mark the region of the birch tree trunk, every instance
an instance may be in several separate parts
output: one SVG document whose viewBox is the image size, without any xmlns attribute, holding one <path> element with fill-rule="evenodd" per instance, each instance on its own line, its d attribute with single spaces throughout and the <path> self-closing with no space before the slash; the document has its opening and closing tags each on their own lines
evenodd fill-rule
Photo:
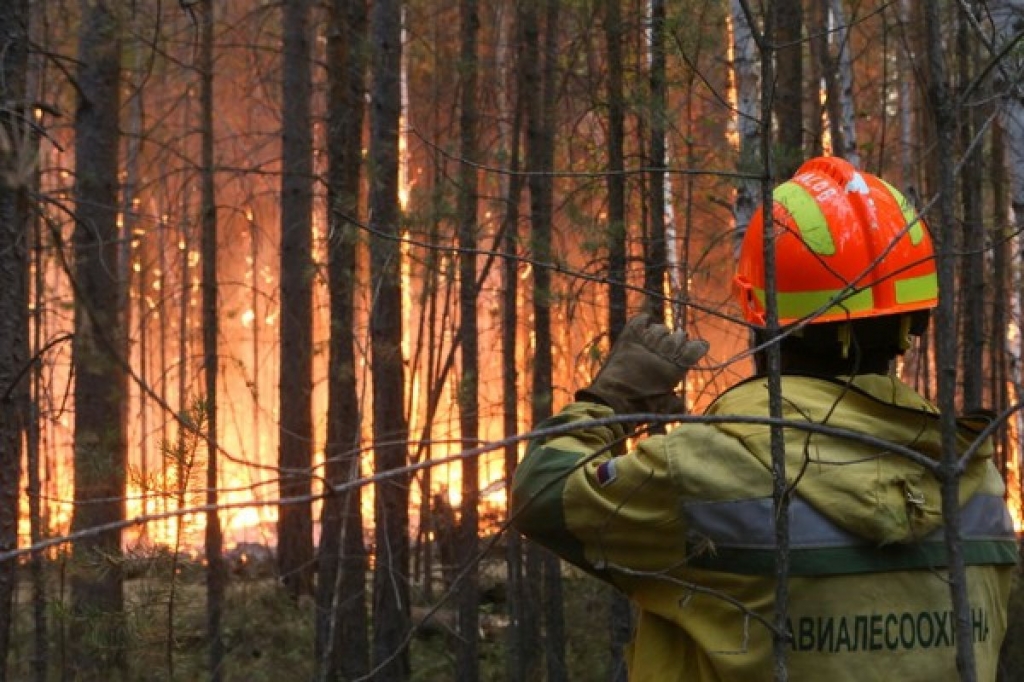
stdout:
<svg viewBox="0 0 1024 682">
<path fill-rule="evenodd" d="M 842 142 L 837 146 L 834 142 L 834 153 L 844 158 L 856 167 L 860 167 L 861 161 L 857 145 L 857 138 L 855 122 L 856 111 L 853 88 L 853 72 L 849 31 L 841 0 L 829 0 L 829 11 L 834 28 L 829 32 L 830 41 L 836 45 L 836 55 L 835 61 L 837 76 L 837 106 L 830 116 L 835 119 L 833 126 L 833 138 Z"/>
<path fill-rule="evenodd" d="M 666 8 L 664 0 L 650 0 L 649 69 L 649 128 L 650 132 L 649 149 L 649 227 L 645 256 L 645 287 L 647 294 L 647 308 L 654 320 L 661 321 L 665 319 L 665 277 L 667 270 L 666 220 L 666 115 L 667 101 L 665 35 Z"/>
<path fill-rule="evenodd" d="M 753 177 L 761 172 L 760 154 L 761 140 L 761 115 L 759 95 L 760 87 L 758 52 L 750 20 L 743 7 L 743 0 L 731 0 L 730 5 L 732 24 L 733 62 L 733 77 L 736 96 L 736 129 L 738 141 L 738 153 L 737 170 L 740 176 L 736 183 L 736 191 L 733 210 L 735 224 L 734 255 L 738 259 L 740 246 L 758 202 L 758 182 Z"/>
<path fill-rule="evenodd" d="M 123 360 L 119 355 L 123 330 L 118 304 L 120 300 L 119 232 L 117 223 L 121 28 L 117 9 L 103 0 L 83 0 L 78 65 L 79 100 L 75 120 L 75 318 L 75 332 L 72 348 L 75 383 L 74 461 L 75 465 L 75 507 L 70 528 L 74 533 L 124 520 L 126 453 L 123 417 L 127 391 Z M 71 634 L 73 667 L 65 672 L 73 679 L 98 679 L 125 669 L 123 633 L 124 606 L 121 531 L 114 528 L 87 535 L 74 546 L 71 574 Z"/>
<path fill-rule="evenodd" d="M 365 84 L 367 7 L 364 0 L 334 0 L 331 7 L 327 39 L 328 109 L 327 145 L 328 155 L 328 263 L 330 312 L 327 436 L 325 450 L 326 483 L 331 487 L 355 483 L 361 477 L 359 448 L 361 425 L 356 378 L 354 295 L 356 291 L 357 259 L 360 226 L 359 195 L 361 174 Z M 341 492 L 329 491 L 324 501 L 317 566 L 317 611 L 315 641 L 317 679 L 322 682 L 363 677 L 367 673 L 369 647 L 365 579 L 368 561 L 364 544 L 360 486 L 352 485 Z"/>
<path fill-rule="evenodd" d="M 313 444 L 312 405 L 312 273 L 314 267 L 312 253 L 312 165 L 311 62 L 308 25 L 310 6 L 308 0 L 287 0 L 284 4 L 283 35 L 284 39 L 282 117 L 281 245 L 280 260 L 281 296 L 279 411 L 280 415 L 279 442 L 280 494 L 284 502 L 279 508 L 278 533 L 278 567 L 285 590 L 294 599 L 313 593 L 312 516 L 310 502 L 294 502 L 310 498 Z"/>
<path fill-rule="evenodd" d="M 405 466 L 408 456 L 408 428 L 404 410 L 405 371 L 402 350 L 402 287 L 400 267 L 399 146 L 399 125 L 401 114 L 400 70 L 402 50 L 402 0 L 379 0 L 372 5 L 370 24 L 373 48 L 370 120 L 370 270 L 375 293 L 370 316 L 373 404 L 374 467 L 379 475 Z M 409 475 L 403 472 L 378 482 L 374 495 L 375 531 L 372 658 L 376 680 L 400 682 L 409 678 L 409 656 L 405 641 L 410 628 L 408 511 Z"/>
</svg>

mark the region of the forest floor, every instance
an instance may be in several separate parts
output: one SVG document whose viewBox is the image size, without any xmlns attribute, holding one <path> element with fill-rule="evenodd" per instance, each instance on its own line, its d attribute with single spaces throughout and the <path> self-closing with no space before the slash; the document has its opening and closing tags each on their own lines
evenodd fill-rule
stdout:
<svg viewBox="0 0 1024 682">
<path fill-rule="evenodd" d="M 209 679 L 206 630 L 205 589 L 201 564 L 184 564 L 174 582 L 156 577 L 170 572 L 133 571 L 126 584 L 127 618 L 124 639 L 127 645 L 129 676 L 124 682 L 181 682 Z M 313 603 L 309 598 L 295 603 L 284 594 L 269 569 L 233 573 L 228 592 L 221 626 L 225 643 L 224 679 L 229 682 L 299 682 L 313 678 Z M 608 679 L 609 641 L 608 611 L 610 588 L 570 568 L 564 580 L 567 665 L 572 682 L 604 682 Z M 452 607 L 447 604 L 436 610 L 422 599 L 412 609 L 417 623 L 430 613 L 430 620 L 420 626 L 410 648 L 411 682 L 454 682 L 455 661 L 451 646 Z M 482 604 L 479 649 L 481 681 L 505 681 L 507 621 L 504 615 L 505 606 L 500 599 Z M 33 652 L 31 586 L 27 572 L 20 576 L 14 635 L 9 653 L 9 680 L 34 680 L 31 667 Z M 61 667 L 68 654 L 63 601 L 67 595 L 58 566 L 51 566 L 47 582 L 50 602 L 47 611 L 49 680 L 59 680 Z M 1024 668 L 1024 581 L 1017 580 L 1009 609 L 1008 630 L 1000 665 L 999 682 L 1015 682 Z M 173 616 L 174 628 L 167 627 Z"/>
<path fill-rule="evenodd" d="M 206 589 L 200 564 L 183 564 L 172 587 L 168 571 L 130 571 L 126 586 L 126 625 L 124 635 L 128 654 L 129 682 L 182 682 L 209 679 L 205 605 Z M 225 645 L 224 680 L 243 682 L 297 682 L 313 679 L 314 608 L 311 598 L 293 602 L 265 570 L 232 575 L 223 612 L 222 629 Z M 607 612 L 610 590 L 599 582 L 570 569 L 564 582 L 569 676 L 574 682 L 607 681 L 608 637 Z M 431 614 L 430 620 L 422 624 L 410 646 L 411 682 L 444 682 L 455 679 L 455 659 L 450 644 L 451 605 L 435 610 L 422 600 L 412 608 L 415 622 Z M 59 680 L 61 667 L 69 654 L 65 621 L 68 586 L 62 586 L 60 568 L 52 565 L 47 572 L 48 605 L 46 609 L 49 680 Z M 501 601 L 481 605 L 480 669 L 482 682 L 505 680 L 507 621 Z M 11 680 L 33 680 L 32 669 L 33 646 L 32 589 L 27 571 L 19 576 L 16 619 L 8 665 Z"/>
</svg>

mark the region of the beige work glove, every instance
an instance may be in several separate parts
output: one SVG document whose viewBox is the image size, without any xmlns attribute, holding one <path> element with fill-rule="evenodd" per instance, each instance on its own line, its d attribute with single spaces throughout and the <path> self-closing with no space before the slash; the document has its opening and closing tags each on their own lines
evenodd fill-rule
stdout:
<svg viewBox="0 0 1024 682">
<path fill-rule="evenodd" d="M 663 324 L 653 323 L 648 314 L 640 314 L 628 322 L 614 345 L 608 358 L 591 384 L 577 392 L 576 400 L 602 403 L 610 407 L 618 414 L 651 413 L 662 414 L 675 414 L 685 411 L 685 402 L 674 390 L 689 369 L 708 351 L 709 345 L 705 340 L 689 340 L 684 330 L 671 331 Z"/>
</svg>

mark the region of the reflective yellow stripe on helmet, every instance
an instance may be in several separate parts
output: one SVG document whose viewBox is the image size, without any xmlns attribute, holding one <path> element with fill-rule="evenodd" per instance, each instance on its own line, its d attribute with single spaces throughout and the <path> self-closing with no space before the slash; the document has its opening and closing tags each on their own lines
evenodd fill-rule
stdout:
<svg viewBox="0 0 1024 682">
<path fill-rule="evenodd" d="M 857 291 L 839 289 L 805 292 L 778 292 L 776 297 L 780 318 L 793 320 L 814 314 L 831 315 L 842 315 L 871 310 L 874 306 L 873 291 L 869 288 Z M 764 289 L 753 288 L 754 293 L 763 308 L 766 306 Z"/>
<path fill-rule="evenodd" d="M 935 299 L 937 295 L 937 277 L 935 273 L 930 273 L 922 276 L 899 279 L 894 282 L 896 299 L 899 304 L 908 304 Z"/>
<path fill-rule="evenodd" d="M 792 180 L 779 186 L 773 193 L 774 200 L 784 207 L 790 214 L 800 233 L 801 239 L 814 253 L 825 256 L 835 255 L 836 249 L 828 224 L 819 204 L 805 188 Z"/>
<path fill-rule="evenodd" d="M 915 208 L 904 195 L 883 179 L 879 178 L 881 182 L 889 191 L 897 203 L 909 227 L 909 234 L 912 244 L 916 246 L 922 241 L 924 234 L 924 230 L 923 225 Z"/>
</svg>

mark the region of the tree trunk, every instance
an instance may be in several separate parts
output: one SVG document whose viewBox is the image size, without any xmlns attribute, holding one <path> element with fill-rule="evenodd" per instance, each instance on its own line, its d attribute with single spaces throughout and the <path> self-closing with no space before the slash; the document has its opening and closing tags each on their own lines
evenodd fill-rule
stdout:
<svg viewBox="0 0 1024 682">
<path fill-rule="evenodd" d="M 608 223 L 606 237 L 608 248 L 608 319 L 609 343 L 613 344 L 626 323 L 628 317 L 626 284 L 626 193 L 624 151 L 625 108 L 623 86 L 623 29 L 620 0 L 605 0 L 603 4 L 604 16 L 603 27 L 607 53 L 608 149 L 608 174 L 606 180 L 608 196 Z M 614 682 L 625 682 L 628 674 L 625 661 L 625 652 L 632 630 L 631 608 L 628 598 L 616 589 L 609 592 L 610 679 Z"/>
<path fill-rule="evenodd" d="M 516 356 L 518 344 L 516 338 L 517 325 L 518 263 L 517 253 L 519 238 L 517 229 L 508 229 L 504 243 L 502 311 L 502 356 L 503 434 L 507 439 L 519 434 L 518 415 L 518 385 L 519 369 Z M 506 679 L 510 682 L 524 682 L 528 679 L 525 664 L 530 657 L 528 653 L 530 643 L 526 635 L 533 629 L 524 622 L 525 598 L 523 575 L 523 540 L 516 530 L 508 529 L 507 534 L 506 561 L 507 575 L 507 609 L 509 624 L 506 645 Z M 522 183 L 514 172 L 507 193 L 509 200 L 505 223 L 513 227 L 518 221 L 518 202 Z M 518 461 L 519 450 L 515 442 L 510 442 L 504 449 L 504 473 L 507 484 L 513 480 Z M 510 168 L 518 167 L 518 151 L 513 151 Z"/>
<path fill-rule="evenodd" d="M 31 544 L 36 547 L 43 540 L 47 532 L 41 501 L 43 493 L 42 477 L 43 463 L 41 448 L 40 403 L 44 381 L 40 367 L 37 363 L 32 372 L 31 396 L 27 410 L 26 458 L 27 470 L 27 488 Z M 50 631 L 48 609 L 49 605 L 46 568 L 47 560 L 43 551 L 34 551 L 30 558 L 30 571 L 32 587 L 33 639 L 32 669 L 34 682 L 47 682 L 50 666 Z M 43 347 L 42 320 L 44 280 L 40 245 L 42 241 L 41 220 L 37 218 L 32 221 L 33 249 L 32 261 L 33 279 L 32 341 L 29 355 L 40 352 Z M 33 183 L 36 188 L 39 184 L 38 173 Z"/>
<path fill-rule="evenodd" d="M 547 246 L 538 216 L 543 181 L 540 177 L 537 156 L 542 153 L 539 129 L 542 108 L 541 95 L 542 86 L 538 8 L 542 0 L 527 0 L 517 4 L 521 29 L 520 69 L 522 81 L 518 96 L 523 99 L 526 133 L 525 157 L 530 214 L 529 255 L 535 260 L 532 268 L 534 331 L 534 358 L 530 402 L 532 423 L 537 423 L 551 413 L 550 366 L 550 273 L 546 262 L 550 255 L 543 250 Z M 543 674 L 541 667 L 543 663 L 541 614 L 542 555 L 544 551 L 537 543 L 526 541 L 525 549 L 523 597 L 520 625 L 523 629 L 522 671 L 524 680 L 539 679 Z"/>
<path fill-rule="evenodd" d="M 331 8 L 327 47 L 328 97 L 328 214 L 329 226 L 328 263 L 331 318 L 325 475 L 329 486 L 348 486 L 339 492 L 327 491 L 322 512 L 320 546 L 317 560 L 316 639 L 317 679 L 324 682 L 362 677 L 368 670 L 368 619 L 365 595 L 365 576 L 368 563 L 363 538 L 361 487 L 353 484 L 361 477 L 359 448 L 361 427 L 356 379 L 356 362 L 353 333 L 359 223 L 359 194 L 363 137 L 365 58 L 367 8 L 364 0 L 335 0 Z"/>
<path fill-rule="evenodd" d="M 506 150 L 510 170 L 504 192 L 506 209 L 503 219 L 501 319 L 501 362 L 503 437 L 510 438 L 519 433 L 519 376 L 521 371 L 517 358 L 518 297 L 520 236 L 519 232 L 520 202 L 524 182 L 520 172 L 521 144 L 524 114 L 525 70 L 517 67 L 514 72 L 514 88 L 500 88 L 503 113 L 509 109 L 509 103 L 503 98 L 510 89 L 514 96 L 511 115 L 501 116 L 502 121 L 512 119 L 511 130 L 502 130 L 502 147 Z M 506 643 L 506 682 L 526 682 L 531 647 L 535 641 L 529 638 L 536 625 L 527 621 L 527 598 L 523 576 L 523 539 L 513 528 L 507 531 L 506 561 L 507 577 L 507 612 L 509 620 Z M 518 464 L 519 448 L 514 441 L 504 447 L 503 469 L 506 485 L 506 503 L 511 501 L 510 487 Z M 521 36 L 522 23 L 517 15 L 515 24 L 517 55 L 521 61 L 524 44 Z M 508 70 L 503 68 L 502 75 L 507 76 Z"/>
<path fill-rule="evenodd" d="M 460 71 L 462 78 L 460 117 L 460 156 L 458 208 L 459 276 L 459 305 L 462 377 L 457 393 L 463 449 L 477 447 L 479 433 L 479 359 L 477 321 L 477 213 L 478 209 L 477 138 L 478 132 L 477 90 L 478 70 L 477 39 L 479 24 L 477 0 L 460 0 Z M 458 644 L 456 650 L 456 678 L 461 681 L 473 682 L 479 678 L 478 645 L 479 613 L 479 599 L 477 563 L 478 543 L 479 466 L 478 457 L 474 456 L 462 459 L 462 497 L 458 547 L 458 565 L 464 573 L 458 589 Z"/>
<path fill-rule="evenodd" d="M 294 599 L 312 593 L 313 581 L 312 518 L 311 513 L 313 432 L 312 417 L 312 239 L 312 161 L 311 68 L 308 21 L 310 8 L 308 0 L 287 0 L 284 4 L 283 36 L 284 40 L 283 81 L 281 236 L 280 271 L 281 282 L 279 463 L 281 503 L 278 524 L 278 567 L 285 590 Z"/>
<path fill-rule="evenodd" d="M 776 86 L 771 100 L 778 130 L 776 155 L 778 177 L 787 178 L 793 175 L 802 161 L 803 151 L 803 124 L 804 80 L 803 76 L 802 35 L 803 14 L 801 0 L 776 0 L 772 4 L 777 17 L 777 31 L 768 37 L 776 47 Z"/>
<path fill-rule="evenodd" d="M 733 55 L 733 70 L 736 93 L 738 144 L 737 172 L 753 176 L 763 172 L 760 160 L 760 128 L 761 114 L 759 104 L 759 81 L 756 45 L 751 24 L 740 0 L 731 0 Z M 757 207 L 758 185 L 756 180 L 742 177 L 737 179 L 733 212 L 735 225 L 734 256 L 738 259 L 739 249 L 751 218 Z"/>
<path fill-rule="evenodd" d="M 902 191 L 918 212 L 923 212 L 925 203 L 922 194 L 930 170 L 927 163 L 930 157 L 921 155 L 919 150 L 923 147 L 922 140 L 931 140 L 934 136 L 930 127 L 932 123 L 923 101 L 924 86 L 902 77 L 897 84 L 897 105 L 900 128 L 899 146 L 902 177 Z M 928 74 L 923 65 L 923 55 L 927 52 L 926 39 L 923 35 L 923 22 L 920 18 L 921 4 L 906 0 L 900 0 L 898 7 L 898 21 L 903 28 L 896 68 L 901 73 L 915 72 L 923 75 L 917 80 L 926 81 Z M 903 377 L 927 399 L 934 401 L 935 383 L 932 377 L 932 338 L 936 327 L 932 323 L 927 333 L 921 336 L 918 351 L 904 367 Z"/>
<path fill-rule="evenodd" d="M 549 175 L 554 167 L 554 139 L 555 71 L 557 58 L 556 31 L 560 0 L 531 1 L 524 17 L 524 68 L 528 69 L 527 77 L 527 168 L 529 175 L 531 226 L 530 244 L 533 260 L 533 305 L 535 341 L 531 406 L 533 423 L 537 424 L 552 415 L 553 375 L 551 322 L 552 280 L 550 269 L 552 265 L 553 182 Z M 565 636 L 559 558 L 545 551 L 528 558 L 527 583 L 542 586 L 544 649 L 548 682 L 558 682 L 565 678 Z M 540 41 L 539 8 L 544 8 L 544 42 Z M 534 583 L 531 577 L 531 567 L 540 572 L 539 581 Z"/>
<path fill-rule="evenodd" d="M 646 308 L 653 318 L 661 322 L 665 316 L 665 278 L 667 267 L 665 186 L 666 182 L 666 114 L 667 100 L 665 38 L 666 9 L 664 0 L 649 0 L 650 14 L 649 76 L 649 117 L 650 143 L 648 164 L 650 168 L 648 193 L 649 199 L 649 231 L 645 246 L 645 285 L 647 299 Z"/>
<path fill-rule="evenodd" d="M 1012 236 L 1008 223 L 1009 214 L 1007 196 L 1005 140 L 1001 124 L 998 119 L 993 124 L 988 146 L 991 161 L 990 182 L 992 197 L 992 205 L 988 212 L 993 227 L 992 234 L 993 244 L 991 262 L 993 286 L 992 296 L 993 300 L 991 324 L 988 333 L 991 368 L 988 379 L 990 395 L 994 405 L 1007 406 L 1011 404 L 1010 381 L 1010 357 L 1007 335 L 1009 315 L 1008 304 L 1013 298 L 1012 276 L 1009 266 L 1011 254 Z M 1009 459 L 1016 456 L 1010 445 L 1010 431 L 1008 422 L 1000 425 L 995 435 L 996 464 L 1009 489 L 1014 483 L 1009 478 L 1011 469 L 1007 466 Z"/>
<path fill-rule="evenodd" d="M 42 363 L 34 362 L 31 369 L 31 380 L 25 415 L 26 424 L 25 443 L 26 476 L 31 545 L 36 548 L 49 533 L 43 510 L 44 486 L 43 482 L 44 466 L 42 439 L 41 401 L 45 391 L 45 374 Z M 51 622 L 47 567 L 49 562 L 43 550 L 32 552 L 29 562 L 32 596 L 32 653 L 31 666 L 33 682 L 45 682 L 49 678 L 51 666 Z M 36 213 L 30 217 L 27 228 L 31 234 L 31 255 L 27 255 L 31 274 L 31 306 L 29 328 L 32 332 L 25 360 L 40 354 L 50 342 L 44 342 L 45 295 L 43 219 Z M 29 93 L 35 92 L 42 77 L 42 56 L 36 53 L 19 65 L 18 41 L 16 37 L 11 49 L 10 67 L 16 72 L 4 75 L 4 82 L 18 84 L 16 73 L 27 71 L 23 115 L 28 112 Z M 25 13 L 24 34 L 29 40 L 39 23 L 28 17 L 28 7 L 24 5 Z M 41 174 L 37 165 L 29 184 L 32 190 L 38 192 L 41 184 Z M 39 154 L 41 140 L 36 136 L 32 141 L 31 149 L 33 154 Z M 20 1 L 8 4 L 9 8 L 16 11 L 23 6 Z M 26 40 L 21 43 L 27 48 L 28 44 Z"/>
<path fill-rule="evenodd" d="M 832 124 L 834 139 L 842 142 L 839 146 L 834 145 L 834 154 L 841 156 L 856 167 L 860 167 L 861 161 L 858 149 L 855 121 L 856 108 L 854 98 L 853 72 L 849 31 L 841 0 L 829 0 L 829 8 L 835 28 L 829 35 L 836 46 L 837 56 L 833 62 L 837 73 L 836 95 L 838 100 L 834 112 L 830 112 L 830 118 L 834 120 Z"/>
<path fill-rule="evenodd" d="M 1010 208 L 1015 221 L 1006 230 L 1017 236 L 1010 242 L 1013 253 L 1020 253 L 1021 245 L 1020 235 L 1024 229 L 1024 99 L 1017 94 L 1015 74 L 1001 68 L 997 73 L 995 87 L 999 103 L 999 118 L 1001 134 L 1006 143 L 1001 147 L 1007 170 L 1009 188 Z M 1003 50 L 1006 42 L 1016 38 L 1020 21 L 1024 18 L 1024 9 L 1017 0 L 998 0 L 990 3 L 989 8 L 997 35 L 995 51 Z M 1008 379 L 1013 382 L 1018 397 L 1024 388 L 1020 367 L 1021 343 L 1018 335 L 1017 341 L 1004 337 L 1008 354 L 1017 361 L 1011 362 L 1011 375 Z M 1024 289 L 1020 275 L 1012 275 L 1011 288 L 1015 290 L 1012 299 L 1018 312 L 1024 299 Z M 1014 420 L 1018 430 L 1024 422 L 1018 413 Z M 1021 485 L 1021 480 L 1007 482 L 1011 485 Z M 1014 265 L 1011 269 L 1019 272 L 1019 266 Z M 1005 335 L 1005 329 L 998 332 Z"/>
<path fill-rule="evenodd" d="M 948 563 L 948 573 L 955 631 L 957 671 L 962 682 L 973 682 L 977 676 L 972 635 L 970 607 L 966 581 L 966 570 L 960 534 L 958 453 L 956 417 L 957 337 L 955 268 L 957 255 L 953 204 L 955 191 L 954 158 L 955 114 L 945 71 L 941 25 L 938 6 L 928 3 L 924 9 L 924 18 L 928 41 L 927 57 L 928 79 L 927 100 L 934 119 L 938 181 L 937 220 L 932 222 L 932 232 L 936 241 L 937 270 L 940 296 L 935 312 L 936 334 L 936 363 L 938 387 L 938 405 L 942 418 L 942 436 L 943 454 L 938 474 L 942 484 L 942 506 Z"/>
<path fill-rule="evenodd" d="M 7 141 L 8 145 L 0 145 L 0 553 L 17 549 L 22 447 L 29 396 L 28 351 L 28 293 L 30 224 L 27 201 L 28 192 L 36 171 L 34 167 L 18 168 L 25 158 L 33 158 L 34 135 L 29 132 L 28 117 L 32 115 L 26 96 L 26 75 L 28 67 L 28 0 L 12 0 L 0 7 L 0 52 L 4 57 L 0 62 L 0 101 L 6 103 L 0 110 L 0 138 Z M 0 682 L 6 682 L 11 642 L 17 559 L 0 562 Z"/>
<path fill-rule="evenodd" d="M 398 180 L 399 164 L 398 128 L 401 111 L 400 85 L 402 0 L 381 0 L 373 4 L 371 15 L 371 34 L 374 45 L 371 92 L 369 161 L 371 165 L 370 183 L 371 277 L 376 291 L 370 316 L 372 365 L 374 464 L 378 475 L 406 465 L 408 430 L 404 409 L 404 366 L 402 352 L 402 287 L 400 270 Z M 375 493 L 375 548 L 373 594 L 373 664 L 377 671 L 376 679 L 402 681 L 409 677 L 409 657 L 405 641 L 410 625 L 409 586 L 407 580 L 409 564 L 408 516 L 409 476 L 404 472 L 378 482 Z"/>
<path fill-rule="evenodd" d="M 226 585 L 222 532 L 218 508 L 218 451 L 218 384 L 219 366 L 218 343 L 219 334 L 217 266 L 218 250 L 218 225 L 215 184 L 214 133 L 213 118 L 214 100 L 213 81 L 214 73 L 213 46 L 214 9 L 212 0 L 204 0 L 201 15 L 200 72 L 201 198 L 200 214 L 201 230 L 202 348 L 206 414 L 206 521 L 204 542 L 207 564 L 206 579 L 208 662 L 211 682 L 219 682 L 224 676 L 225 643 L 222 636 L 221 625 Z"/>
<path fill-rule="evenodd" d="M 609 329 L 613 336 L 624 327 L 627 320 L 626 265 L 627 252 L 626 237 L 627 226 L 626 205 L 626 183 L 624 154 L 625 132 L 625 120 L 623 48 L 624 27 L 622 21 L 620 0 L 604 0 L 604 30 L 607 49 L 608 149 L 608 173 L 606 181 L 608 196 L 608 217 L 607 240 L 608 245 Z"/>
<path fill-rule="evenodd" d="M 127 392 L 123 358 L 119 357 L 123 327 L 118 306 L 122 284 L 119 280 L 118 180 L 121 32 L 117 9 L 100 0 L 83 0 L 79 47 L 79 99 L 75 122 L 75 334 L 72 346 L 75 387 L 75 483 L 72 533 L 114 524 L 124 519 L 126 462 L 123 410 Z M 66 671 L 70 679 L 101 679 L 124 669 L 124 607 L 120 528 L 115 527 L 84 536 L 74 547 L 71 572 L 72 668 Z"/>
<path fill-rule="evenodd" d="M 807 17 L 810 59 L 809 67 L 811 84 L 822 84 L 825 94 L 824 105 L 820 107 L 816 99 L 810 105 L 812 111 L 808 119 L 809 154 L 817 156 L 824 153 L 825 119 L 827 119 L 832 153 L 841 157 L 844 146 L 841 130 L 838 125 L 839 104 L 838 89 L 838 73 L 829 48 L 830 38 L 829 10 L 825 2 L 809 3 Z"/>
<path fill-rule="evenodd" d="M 787 635 L 790 563 L 789 512 L 790 495 L 787 474 L 784 433 L 780 425 L 772 425 L 770 431 L 773 513 L 775 520 L 775 602 L 773 611 L 773 677 L 776 682 L 786 682 L 789 678 L 787 660 L 790 649 L 790 641 Z M 763 212 L 765 281 L 766 303 L 765 307 L 766 333 L 770 340 L 779 334 L 778 306 L 776 296 L 776 272 L 775 229 L 773 225 L 773 186 L 778 177 L 778 154 L 773 154 L 772 118 L 766 115 L 761 117 L 759 134 L 763 181 L 760 185 L 760 202 Z M 761 110 L 767 114 L 775 92 L 777 58 L 775 48 L 784 42 L 778 29 L 780 9 L 778 4 L 769 4 L 765 10 L 761 47 Z M 764 351 L 769 398 L 769 417 L 782 419 L 781 356 L 778 343 L 770 343 Z"/>
<path fill-rule="evenodd" d="M 131 56 L 131 65 L 122 79 L 127 99 L 124 105 L 124 155 L 120 196 L 120 238 L 119 279 L 123 284 L 120 291 L 119 308 L 122 312 L 124 333 L 121 338 L 122 345 L 118 352 L 125 358 L 131 358 L 133 345 L 137 351 L 136 381 L 143 386 L 148 385 L 146 369 L 148 351 L 144 309 L 146 297 L 140 293 L 134 305 L 132 299 L 133 287 L 138 292 L 145 291 L 146 268 L 142 257 L 133 263 L 133 251 L 141 255 L 145 247 L 145 227 L 140 227 L 137 217 L 137 205 L 139 200 L 140 154 L 143 139 L 144 105 L 141 87 L 142 75 L 142 47 L 128 38 L 125 53 Z M 139 464 L 130 477 L 145 481 L 149 480 L 146 452 L 146 390 L 139 390 L 138 426 L 134 429 L 140 439 L 135 443 L 126 443 L 126 449 L 129 453 L 137 447 L 137 452 L 126 456 Z M 130 395 L 126 395 L 123 405 L 125 428 L 131 431 Z M 136 16 L 129 20 L 126 36 L 138 35 L 140 26 Z M 141 513 L 145 516 L 148 501 L 145 496 L 141 501 Z M 145 542 L 148 529 L 142 526 L 139 542 Z M 137 336 L 132 337 L 133 326 L 137 331 Z"/>
<path fill-rule="evenodd" d="M 959 147 L 963 150 L 962 169 L 960 176 L 960 199 L 962 207 L 961 241 L 963 245 L 963 256 L 960 263 L 961 321 L 962 406 L 965 411 L 980 409 L 983 404 L 985 332 L 985 289 L 985 260 L 986 236 L 983 215 L 984 196 L 982 183 L 984 162 L 982 156 L 983 147 L 979 144 L 973 144 L 975 135 L 979 133 L 980 112 L 978 105 L 964 107 L 958 114 Z M 957 14 L 956 61 L 960 90 L 971 87 L 975 60 L 974 47 L 977 41 L 971 40 L 972 25 L 961 9 Z"/>
</svg>

